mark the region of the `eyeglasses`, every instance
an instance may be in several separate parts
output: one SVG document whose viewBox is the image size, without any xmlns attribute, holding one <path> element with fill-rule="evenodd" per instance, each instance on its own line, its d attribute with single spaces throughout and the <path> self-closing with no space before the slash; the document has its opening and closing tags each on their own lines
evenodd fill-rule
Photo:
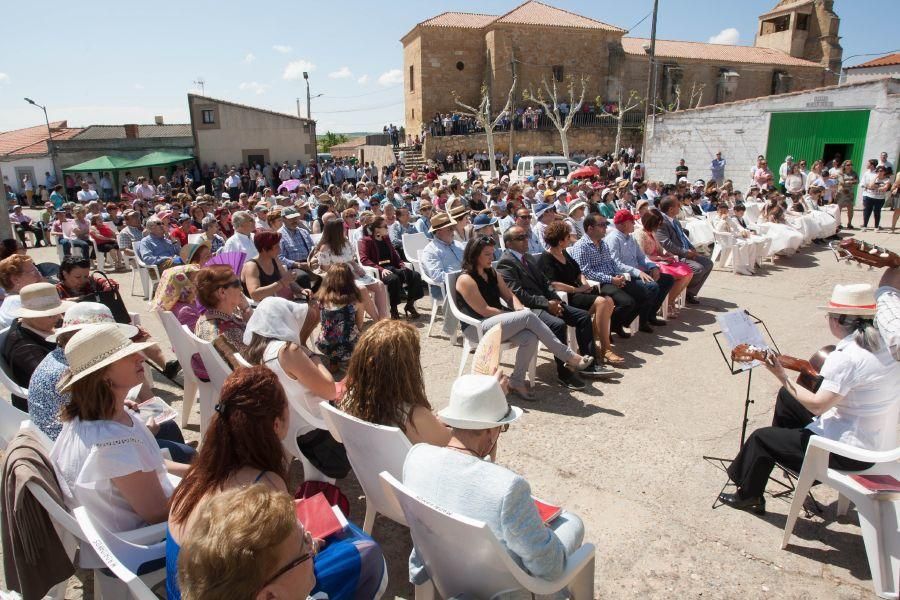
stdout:
<svg viewBox="0 0 900 600">
<path fill-rule="evenodd" d="M 242 285 L 241 284 L 240 280 L 237 279 L 229 281 L 229 282 L 222 285 L 222 288 L 238 288 Z"/>
<path fill-rule="evenodd" d="M 608 222 L 599 222 L 595 225 L 599 228 L 607 228 L 608 226 Z"/>
<path fill-rule="evenodd" d="M 519 236 L 514 236 L 510 238 L 513 241 L 523 241 L 527 239 L 525 235 L 517 235 Z"/>
<path fill-rule="evenodd" d="M 260 589 L 264 588 L 271 584 L 282 576 L 305 562 L 313 557 L 311 551 L 303 554 L 277 571 L 262 585 Z"/>
<path fill-rule="evenodd" d="M 516 217 L 518 219 L 530 220 L 533 217 L 529 214 L 521 214 Z"/>
</svg>

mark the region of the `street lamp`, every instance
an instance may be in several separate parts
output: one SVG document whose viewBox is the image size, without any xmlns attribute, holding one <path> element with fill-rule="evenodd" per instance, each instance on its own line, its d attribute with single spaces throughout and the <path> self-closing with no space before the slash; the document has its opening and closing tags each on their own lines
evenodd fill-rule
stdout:
<svg viewBox="0 0 900 600">
<path fill-rule="evenodd" d="M 305 80 L 306 84 L 307 111 L 307 119 L 310 120 L 311 118 L 311 100 L 309 82 L 308 72 L 304 71 L 303 74 L 303 79 Z"/>
<path fill-rule="evenodd" d="M 48 133 L 48 150 L 50 155 L 54 178 L 57 178 L 57 172 L 55 160 L 52 133 L 48 118 L 46 106 L 39 105 L 33 100 L 27 97 L 23 99 L 28 103 L 37 107 L 43 110 Z"/>
</svg>

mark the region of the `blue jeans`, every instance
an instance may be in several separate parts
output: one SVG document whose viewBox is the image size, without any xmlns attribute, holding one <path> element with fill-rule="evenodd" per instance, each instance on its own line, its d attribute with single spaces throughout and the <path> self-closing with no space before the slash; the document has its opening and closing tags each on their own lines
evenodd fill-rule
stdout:
<svg viewBox="0 0 900 600">
<path fill-rule="evenodd" d="M 168 449 L 171 455 L 173 461 L 184 464 L 190 464 L 196 455 L 197 451 L 193 448 L 184 443 L 184 437 L 179 427 L 175 421 L 166 421 L 160 425 L 156 437 L 158 445 L 161 449 Z"/>
</svg>

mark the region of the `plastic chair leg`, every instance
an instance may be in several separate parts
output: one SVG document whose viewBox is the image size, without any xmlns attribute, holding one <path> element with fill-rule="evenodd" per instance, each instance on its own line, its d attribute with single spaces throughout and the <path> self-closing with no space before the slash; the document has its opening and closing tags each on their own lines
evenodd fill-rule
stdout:
<svg viewBox="0 0 900 600">
<path fill-rule="evenodd" d="M 459 377 L 463 374 L 470 350 L 470 343 L 468 339 L 463 336 L 464 340 L 463 342 L 462 353 L 457 377 Z"/>
<path fill-rule="evenodd" d="M 45 600 L 64 600 L 68 582 L 68 579 L 60 582 L 56 585 L 49 591 L 45 597 Z"/>
<path fill-rule="evenodd" d="M 367 501 L 366 507 L 366 511 L 364 519 L 363 528 L 364 532 L 371 535 L 374 524 L 375 519 L 377 512 L 371 505 L 371 503 Z"/>
<path fill-rule="evenodd" d="M 98 568 L 93 571 L 94 577 L 94 596 L 95 600 L 115 600 L 129 598 L 131 593 L 128 590 L 127 584 L 117 578 L 106 575 Z"/>
<path fill-rule="evenodd" d="M 570 593 L 569 596 L 574 600 L 591 600 L 594 596 L 594 586 L 595 558 L 591 558 L 575 576 L 567 587 Z"/>
<path fill-rule="evenodd" d="M 803 506 L 804 501 L 813 483 L 815 469 L 809 464 L 810 468 L 802 470 L 795 487 L 793 494 L 793 498 L 785 526 L 782 544 L 782 550 L 787 547 L 799 514 Z M 815 460 L 818 456 L 812 456 L 808 454 L 805 460 Z"/>
<path fill-rule="evenodd" d="M 432 297 L 432 304 L 430 321 L 428 331 L 426 337 L 430 337 L 432 332 L 433 327 L 437 317 L 439 306 L 438 302 Z"/>
<path fill-rule="evenodd" d="M 140 277 L 145 300 L 149 301 L 151 296 L 151 284 L 150 279 L 149 272 L 144 269 L 140 269 Z"/>
<path fill-rule="evenodd" d="M 303 481 L 320 481 L 333 484 L 336 480 L 327 476 L 316 468 L 298 449 L 298 460 L 300 460 L 303 470 Z"/>
<path fill-rule="evenodd" d="M 898 522 L 897 509 L 899 503 L 889 500 L 881 501 L 874 500 L 857 505 L 861 531 L 875 591 L 878 596 L 884 598 L 898 598 L 898 579 L 900 579 L 900 561 L 897 556 L 900 551 L 900 542 L 896 534 Z"/>
<path fill-rule="evenodd" d="M 198 381 L 193 375 L 186 375 L 185 379 L 183 403 L 182 410 L 181 427 L 184 428 L 189 421 L 192 409 L 198 393 Z M 189 364 L 186 368 L 190 368 Z"/>
<path fill-rule="evenodd" d="M 846 515 L 849 509 L 850 501 L 848 497 L 843 494 L 839 494 L 836 514 L 838 516 L 842 516 Z"/>
</svg>

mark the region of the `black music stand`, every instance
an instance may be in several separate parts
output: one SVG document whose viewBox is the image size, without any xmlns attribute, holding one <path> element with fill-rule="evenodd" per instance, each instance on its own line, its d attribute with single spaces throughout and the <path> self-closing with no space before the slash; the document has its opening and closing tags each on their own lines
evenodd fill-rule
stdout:
<svg viewBox="0 0 900 600">
<path fill-rule="evenodd" d="M 755 402 L 750 396 L 753 369 L 757 367 L 741 367 L 735 368 L 736 363 L 725 350 L 720 339 L 724 331 L 717 331 L 713 335 L 724 361 L 731 374 L 736 375 L 747 372 L 747 380 L 739 449 L 743 447 L 746 437 L 746 431 L 749 420 L 748 414 L 750 405 Z M 764 322 L 744 309 L 745 314 L 751 318 L 754 325 L 761 325 L 769 339 L 769 347 L 779 354 L 781 354 L 774 339 Z M 727 473 L 727 465 L 734 461 L 730 458 L 718 457 L 704 455 L 702 458 Z M 779 496 L 789 493 L 794 489 L 794 485 L 787 484 L 770 476 L 771 480 L 787 489 L 774 495 Z M 732 482 L 727 479 L 721 490 L 720 495 Z M 721 505 L 717 495 L 712 507 L 714 509 Z"/>
</svg>

